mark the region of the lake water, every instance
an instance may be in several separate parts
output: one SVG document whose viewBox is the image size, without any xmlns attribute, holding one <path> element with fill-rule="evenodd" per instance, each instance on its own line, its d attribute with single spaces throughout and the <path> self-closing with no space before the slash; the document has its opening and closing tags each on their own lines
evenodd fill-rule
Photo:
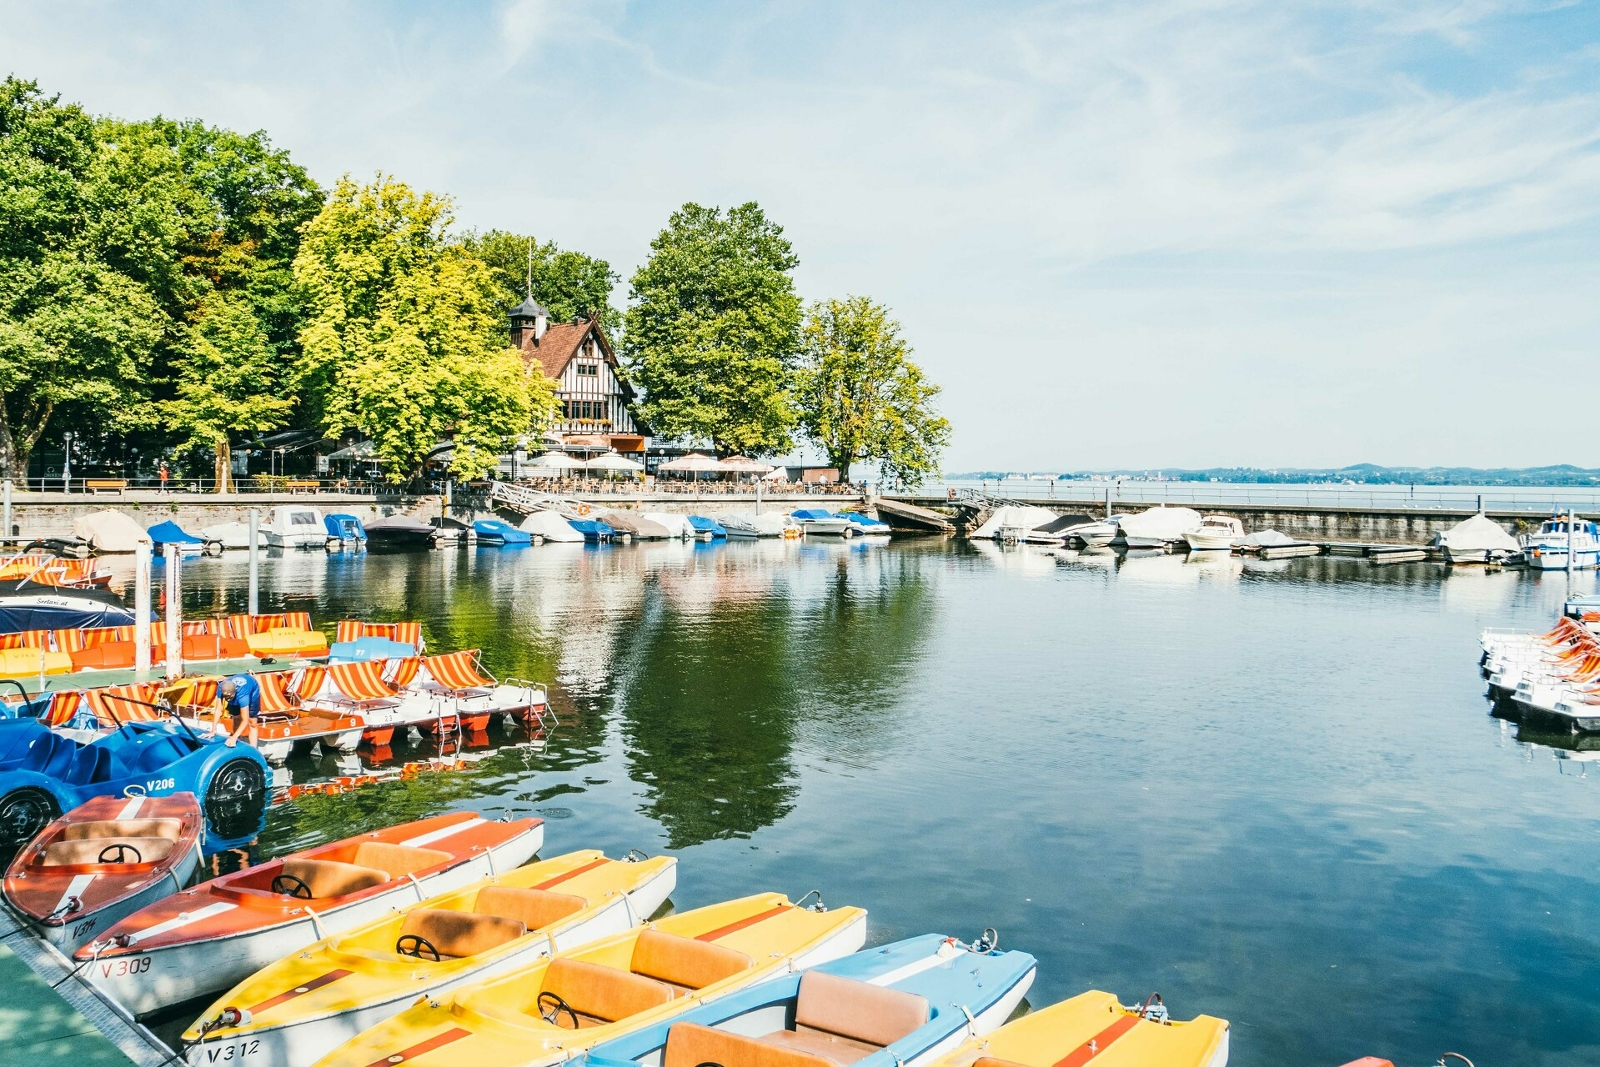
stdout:
<svg viewBox="0 0 1600 1067">
<path fill-rule="evenodd" d="M 970 938 L 987 925 L 1040 960 L 1035 1006 L 1097 987 L 1134 1002 L 1159 989 L 1179 1019 L 1203 1012 L 1231 1019 L 1234 1065 L 1334 1065 L 1370 1052 L 1418 1065 L 1454 1048 L 1482 1064 L 1571 1065 L 1600 1063 L 1599 778 L 1577 754 L 1527 744 L 1489 712 L 1476 664 L 1481 626 L 1549 627 L 1565 591 L 1564 577 L 1369 566 L 1360 560 L 1186 562 L 1182 556 L 1053 558 L 1042 551 L 931 541 L 881 546 L 776 542 L 583 549 L 569 546 L 329 559 L 310 553 L 265 562 L 262 606 L 310 608 L 318 618 L 420 619 L 435 649 L 479 647 L 494 672 L 549 681 L 561 723 L 541 748 L 507 747 L 471 767 L 273 807 L 261 847 L 267 855 L 421 814 L 464 808 L 540 813 L 548 820 L 546 855 L 587 847 L 680 855 L 679 908 L 769 889 L 868 907 L 873 942 L 935 930 Z M 245 561 L 236 555 L 185 564 L 187 613 L 243 609 Z M 332 762 L 293 761 L 299 779 L 330 772 Z"/>
</svg>

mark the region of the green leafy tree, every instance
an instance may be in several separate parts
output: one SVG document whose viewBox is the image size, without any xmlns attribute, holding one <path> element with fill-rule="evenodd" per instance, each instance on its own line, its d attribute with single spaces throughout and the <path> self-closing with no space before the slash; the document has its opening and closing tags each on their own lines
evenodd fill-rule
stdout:
<svg viewBox="0 0 1600 1067">
<path fill-rule="evenodd" d="M 789 399 L 789 385 L 797 348 L 801 311 L 791 275 L 798 261 L 782 232 L 753 201 L 725 212 L 691 203 L 680 208 L 653 242 L 651 258 L 632 276 L 623 348 L 633 380 L 644 389 L 643 416 L 656 432 L 667 436 L 710 440 L 719 453 L 770 454 L 788 449 L 796 417 Z"/>
<path fill-rule="evenodd" d="M 450 201 L 381 175 L 364 186 L 343 177 L 322 210 L 306 227 L 294 268 L 309 304 L 309 316 L 300 334 L 302 353 L 296 377 L 316 405 L 324 430 L 336 434 L 355 429 L 371 439 L 391 481 L 401 483 L 420 474 L 427 452 L 445 436 L 455 443 L 452 468 L 459 477 L 480 477 L 519 435 L 541 431 L 556 412 L 552 382 L 526 371 L 518 353 L 509 346 L 490 268 L 448 236 Z"/>
<path fill-rule="evenodd" d="M 464 233 L 459 243 L 487 264 L 500 292 L 499 303 L 504 312 L 521 303 L 529 291 L 531 250 L 531 291 L 535 298 L 550 311 L 553 322 L 597 315 L 609 323 L 620 319 L 609 304 L 611 290 L 619 279 L 607 261 L 573 251 L 560 249 L 552 240 L 541 244 L 535 238 L 499 230 Z"/>
<path fill-rule="evenodd" d="M 134 203 L 112 179 L 92 119 L 78 107 L 44 95 L 35 83 L 8 77 L 0 86 L 0 477 L 23 478 L 29 455 L 59 411 L 75 411 L 106 425 L 125 424 L 146 396 L 151 364 L 166 332 L 161 305 L 141 276 L 149 272 L 122 268 L 168 255 L 171 245 L 163 207 Z"/>
<path fill-rule="evenodd" d="M 939 458 L 950 437 L 950 425 L 932 406 L 940 388 L 928 382 L 919 367 L 910 360 L 911 352 L 886 308 L 860 296 L 820 302 L 810 308 L 803 330 L 803 362 L 797 377 L 796 395 L 804 435 L 824 451 L 830 464 L 847 477 L 853 461 L 877 461 L 883 479 L 915 486 L 938 472 Z"/>
</svg>

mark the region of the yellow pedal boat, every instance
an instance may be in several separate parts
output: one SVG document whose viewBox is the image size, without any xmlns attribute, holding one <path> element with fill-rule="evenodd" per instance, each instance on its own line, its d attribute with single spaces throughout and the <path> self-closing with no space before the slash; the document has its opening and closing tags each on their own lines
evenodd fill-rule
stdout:
<svg viewBox="0 0 1600 1067">
<path fill-rule="evenodd" d="M 459 986 L 518 968 L 559 951 L 625 932 L 647 920 L 676 887 L 676 858 L 662 857 L 633 862 L 610 859 L 590 849 L 540 861 L 395 910 L 385 916 L 316 943 L 257 972 L 220 997 L 183 1035 L 184 1052 L 190 1064 L 309 1064 L 373 1026 L 396 1015 L 422 995 L 439 996 Z"/>
<path fill-rule="evenodd" d="M 345 1044 L 318 1062 L 318 1067 L 363 1067 L 410 1064 L 420 1067 L 538 1067 L 555 1064 L 638 1027 L 655 1024 L 757 982 L 848 955 L 865 944 L 866 911 L 851 907 L 819 912 L 797 906 L 776 893 L 756 895 L 667 917 L 638 929 L 542 960 L 443 997 L 428 998 Z"/>
<path fill-rule="evenodd" d="M 1202 1015 L 1186 1022 L 1158 1021 L 1145 1015 L 1141 1008 L 1126 1008 L 1110 993 L 1090 991 L 1034 1012 L 981 1037 L 970 1038 L 956 1050 L 933 1062 L 930 1067 L 1165 1067 L 1226 1067 L 1229 1050 L 1229 1023 L 1223 1019 Z"/>
</svg>

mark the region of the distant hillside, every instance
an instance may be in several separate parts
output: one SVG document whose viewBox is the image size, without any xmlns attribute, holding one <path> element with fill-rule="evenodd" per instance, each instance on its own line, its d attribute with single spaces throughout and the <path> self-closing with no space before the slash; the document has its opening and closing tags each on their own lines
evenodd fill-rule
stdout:
<svg viewBox="0 0 1600 1067">
<path fill-rule="evenodd" d="M 1588 469 L 1566 464 L 1539 467 L 1482 469 L 1466 467 L 1388 467 L 1364 462 L 1336 469 L 1294 468 L 1261 469 L 1255 468 L 1162 469 L 1082 471 L 1065 473 L 1051 472 L 1042 476 L 1062 480 L 1122 477 L 1143 480 L 1238 483 L 1331 483 L 1510 486 L 1600 486 L 1600 469 Z M 1040 472 L 977 471 L 946 475 L 947 480 L 956 481 L 1040 478 Z"/>
</svg>

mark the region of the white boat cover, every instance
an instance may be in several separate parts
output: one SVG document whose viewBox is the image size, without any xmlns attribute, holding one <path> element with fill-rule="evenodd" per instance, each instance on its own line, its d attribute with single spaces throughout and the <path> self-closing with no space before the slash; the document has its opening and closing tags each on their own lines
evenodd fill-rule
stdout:
<svg viewBox="0 0 1600 1067">
<path fill-rule="evenodd" d="M 146 530 L 125 513 L 111 509 L 78 518 L 73 523 L 73 534 L 88 541 L 97 553 L 132 553 L 140 541 L 149 542 L 150 538 Z"/>
<path fill-rule="evenodd" d="M 1249 534 L 1234 541 L 1234 545 L 1253 546 L 1279 546 L 1297 544 L 1301 542 L 1271 528 Z"/>
<path fill-rule="evenodd" d="M 226 522 L 203 527 L 199 533 L 208 540 L 220 542 L 224 549 L 247 549 L 249 545 L 249 525 L 245 522 Z M 265 527 L 258 527 L 258 547 L 266 547 Z"/>
<path fill-rule="evenodd" d="M 1202 519 L 1200 513 L 1191 508 L 1158 506 L 1141 513 L 1129 515 L 1121 519 L 1119 527 L 1124 537 L 1174 542 L 1182 539 L 1187 531 L 1199 525 Z"/>
<path fill-rule="evenodd" d="M 544 536 L 545 541 L 558 542 L 583 542 L 584 535 L 572 527 L 569 522 L 558 513 L 551 511 L 536 511 L 525 518 L 519 525 L 519 529 Z"/>
<path fill-rule="evenodd" d="M 692 536 L 693 532 L 686 515 L 667 513 L 642 513 L 641 518 L 649 520 L 667 529 L 669 537 L 683 538 Z"/>
<path fill-rule="evenodd" d="M 786 513 L 770 511 L 748 517 L 759 537 L 781 537 L 786 529 L 797 526 Z"/>
<path fill-rule="evenodd" d="M 968 535 L 970 539 L 996 539 L 1001 529 L 1017 529 L 1028 531 L 1055 521 L 1059 514 L 1046 508 L 1027 506 L 1003 506 L 995 511 L 979 528 Z"/>
<path fill-rule="evenodd" d="M 1514 553 L 1520 551 L 1521 545 L 1497 523 L 1478 513 L 1436 536 L 1436 544 L 1458 553 L 1467 553 L 1488 551 Z"/>
</svg>

